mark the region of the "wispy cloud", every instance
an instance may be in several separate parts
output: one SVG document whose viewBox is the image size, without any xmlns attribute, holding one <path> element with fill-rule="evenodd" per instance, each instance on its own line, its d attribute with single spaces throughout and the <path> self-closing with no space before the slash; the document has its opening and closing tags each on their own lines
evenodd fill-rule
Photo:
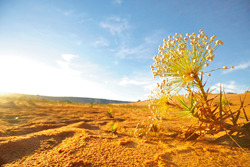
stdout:
<svg viewBox="0 0 250 167">
<path fill-rule="evenodd" d="M 114 60 L 114 64 L 117 65 L 120 63 L 116 60 L 115 62 Z"/>
<path fill-rule="evenodd" d="M 142 45 L 141 45 L 137 47 L 132 48 L 126 47 L 124 43 L 120 46 L 119 45 L 118 52 L 116 55 L 122 59 L 126 57 L 128 55 L 133 55 L 134 59 L 136 54 L 136 56 L 141 56 L 145 54 L 145 50 L 146 48 Z"/>
<path fill-rule="evenodd" d="M 144 85 L 147 83 L 144 81 L 138 81 L 133 79 L 129 79 L 129 78 L 125 76 L 124 78 L 123 76 L 121 83 L 120 81 L 119 85 L 126 85 L 130 84 L 135 85 Z"/>
<path fill-rule="evenodd" d="M 240 70 L 247 69 L 249 66 L 250 68 L 250 61 L 244 63 L 242 63 L 234 67 L 236 68 L 233 69 L 223 70 L 222 74 L 226 74 L 236 70 Z"/>
<path fill-rule="evenodd" d="M 222 83 L 217 83 L 216 85 L 212 86 L 211 85 L 211 90 L 214 89 L 215 89 L 214 93 L 219 93 L 220 89 L 220 84 L 222 85 L 222 89 L 224 86 L 225 92 L 243 93 L 249 88 L 245 85 L 240 85 L 235 83 L 237 82 L 233 81 L 228 81 L 230 82 Z"/>
<path fill-rule="evenodd" d="M 127 20 L 128 19 L 121 19 L 120 17 L 116 16 L 112 17 L 111 17 L 107 19 L 103 22 L 100 23 L 100 25 L 104 28 L 105 28 L 109 29 L 112 34 L 115 35 L 121 35 L 123 31 L 130 28 L 129 24 Z"/>
<path fill-rule="evenodd" d="M 67 73 L 71 75 L 79 76 L 81 75 L 81 71 L 74 70 L 70 67 L 70 63 L 73 58 L 75 58 L 79 57 L 78 55 L 66 54 L 62 54 L 61 57 L 66 61 L 62 61 L 58 60 L 57 63 L 61 69 L 65 71 Z"/>
<path fill-rule="evenodd" d="M 67 16 L 71 15 L 74 11 L 75 10 L 66 10 L 58 9 L 56 10 L 62 13 L 62 14 Z"/>
<path fill-rule="evenodd" d="M 109 42 L 106 38 L 100 37 L 99 38 L 99 39 L 94 42 L 94 46 L 96 47 L 105 46 L 109 46 Z"/>
<path fill-rule="evenodd" d="M 142 86 L 142 87 L 145 91 L 149 91 L 149 92 L 155 87 L 158 82 L 161 82 L 160 79 L 155 79 L 151 77 L 141 77 L 137 75 L 137 76 L 130 78 L 126 76 L 125 75 L 119 83 L 119 85 L 123 86 L 134 85 L 138 86 Z"/>
<path fill-rule="evenodd" d="M 66 54 L 62 54 L 61 57 L 65 60 L 69 62 L 71 61 L 71 59 L 79 57 L 78 55 Z"/>
<path fill-rule="evenodd" d="M 78 22 L 81 23 L 93 20 L 92 18 L 86 18 L 88 19 L 83 19 Z"/>
<path fill-rule="evenodd" d="M 150 59 L 154 56 L 153 55 L 157 49 L 158 46 L 162 40 L 163 31 L 159 30 L 158 31 L 154 31 L 152 32 L 148 35 L 142 38 L 140 44 L 136 46 L 131 47 L 126 44 L 126 41 L 125 43 L 122 37 L 121 42 L 121 44 L 119 44 L 118 48 L 115 49 L 116 53 L 116 56 L 122 59 L 126 58 L 129 59 Z"/>
<path fill-rule="evenodd" d="M 122 0 L 113 0 L 112 3 L 115 4 L 121 5 L 122 4 Z"/>
</svg>

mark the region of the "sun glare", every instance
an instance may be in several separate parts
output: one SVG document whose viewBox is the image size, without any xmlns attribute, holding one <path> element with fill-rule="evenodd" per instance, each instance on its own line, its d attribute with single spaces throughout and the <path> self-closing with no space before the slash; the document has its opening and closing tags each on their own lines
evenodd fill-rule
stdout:
<svg viewBox="0 0 250 167">
<path fill-rule="evenodd" d="M 27 94 L 36 94 L 52 96 L 73 96 L 84 97 L 107 98 L 121 98 L 109 91 L 103 88 L 102 84 L 97 84 L 83 79 L 80 75 L 73 75 L 71 69 L 67 70 L 60 67 L 51 67 L 41 63 L 27 59 L 22 58 L 18 57 L 0 57 L 0 76 L 1 80 L 0 85 L 0 92 L 20 93 Z"/>
</svg>

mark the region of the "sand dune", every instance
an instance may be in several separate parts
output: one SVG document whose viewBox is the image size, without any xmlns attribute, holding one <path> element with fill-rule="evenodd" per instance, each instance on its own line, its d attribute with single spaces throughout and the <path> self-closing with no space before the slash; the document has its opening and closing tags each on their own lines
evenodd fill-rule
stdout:
<svg viewBox="0 0 250 167">
<path fill-rule="evenodd" d="M 235 146 L 231 151 L 230 146 L 217 144 L 209 142 L 214 136 L 208 136 L 197 140 L 197 144 L 195 141 L 183 141 L 175 137 L 174 133 L 179 129 L 187 127 L 192 122 L 180 122 L 163 120 L 162 129 L 157 137 L 150 137 L 146 139 L 137 138 L 133 136 L 136 125 L 143 120 L 147 120 L 151 113 L 147 108 L 148 103 L 144 101 L 135 103 L 112 105 L 69 105 L 34 103 L 22 103 L 1 101 L 0 120 L 0 164 L 5 167 L 10 166 L 113 166 L 248 166 L 250 162 L 249 156 L 250 152 L 250 148 L 244 148 L 247 153 Z M 229 94 L 228 99 L 233 103 L 232 107 L 239 107 L 238 97 L 244 95 L 234 94 Z M 116 134 L 109 132 L 111 121 L 120 123 Z M 107 117 L 107 111 L 112 109 L 114 118 Z M 246 104 L 250 102 L 249 95 L 246 100 Z M 248 108 L 247 112 L 250 113 Z"/>
</svg>

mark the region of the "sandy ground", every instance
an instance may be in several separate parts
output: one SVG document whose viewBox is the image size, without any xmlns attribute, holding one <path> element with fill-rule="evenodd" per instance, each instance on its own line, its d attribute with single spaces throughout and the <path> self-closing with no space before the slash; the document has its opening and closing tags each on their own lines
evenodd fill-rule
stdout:
<svg viewBox="0 0 250 167">
<path fill-rule="evenodd" d="M 176 138 L 174 134 L 178 129 L 185 128 L 192 122 L 179 122 L 167 120 L 162 121 L 162 128 L 158 136 L 145 138 L 138 138 L 133 135 L 137 124 L 152 115 L 150 111 L 147 107 L 147 102 L 132 103 L 127 105 L 95 105 L 92 107 L 88 105 L 80 105 L 52 104 L 20 102 L 0 101 L 0 165 L 5 167 L 10 166 L 110 166 L 208 166 L 249 166 L 250 162 L 250 148 L 244 148 L 245 152 L 241 148 L 215 144 L 210 142 L 214 138 L 211 136 L 206 136 L 195 141 L 184 141 L 180 138 Z M 239 95 L 228 95 L 228 99 L 233 103 L 232 108 L 238 109 L 239 103 Z M 116 133 L 107 132 L 110 128 L 109 123 L 112 122 L 119 122 L 119 126 Z M 114 118 L 107 117 L 107 111 L 112 109 Z M 250 95 L 247 95 L 246 104 L 250 103 Z M 250 105 L 246 111 L 250 116 Z"/>
</svg>

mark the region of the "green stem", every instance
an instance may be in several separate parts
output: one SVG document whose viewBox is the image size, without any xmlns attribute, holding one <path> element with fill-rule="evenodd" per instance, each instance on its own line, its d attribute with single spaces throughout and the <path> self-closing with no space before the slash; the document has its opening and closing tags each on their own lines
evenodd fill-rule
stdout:
<svg viewBox="0 0 250 167">
<path fill-rule="evenodd" d="M 207 99 L 207 95 L 202 84 L 202 82 L 200 78 L 198 77 L 196 77 L 195 80 L 197 83 L 198 87 L 201 91 L 203 97 L 207 106 L 208 108 L 209 106 Z"/>
</svg>

